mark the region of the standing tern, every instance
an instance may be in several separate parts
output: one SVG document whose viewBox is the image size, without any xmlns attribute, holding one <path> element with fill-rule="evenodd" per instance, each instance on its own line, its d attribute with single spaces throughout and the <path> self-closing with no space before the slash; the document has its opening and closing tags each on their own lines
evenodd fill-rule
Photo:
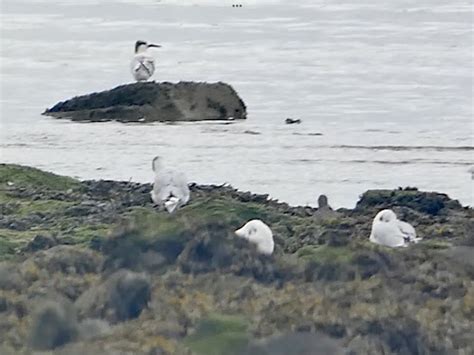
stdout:
<svg viewBox="0 0 474 355">
<path fill-rule="evenodd" d="M 135 44 L 135 55 L 132 60 L 131 65 L 131 71 L 134 78 L 138 82 L 142 81 L 146 81 L 153 75 L 155 68 L 155 61 L 152 55 L 148 52 L 148 48 L 160 48 L 160 45 L 152 44 L 148 44 L 147 42 L 138 40 Z"/>
</svg>

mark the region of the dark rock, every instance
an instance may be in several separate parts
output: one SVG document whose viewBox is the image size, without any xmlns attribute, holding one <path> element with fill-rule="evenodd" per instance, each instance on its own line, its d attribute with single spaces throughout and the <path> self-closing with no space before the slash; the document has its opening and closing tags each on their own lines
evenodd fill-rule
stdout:
<svg viewBox="0 0 474 355">
<path fill-rule="evenodd" d="M 365 329 L 361 331 L 362 333 L 367 332 L 375 341 L 380 349 L 385 353 L 389 352 L 390 353 L 411 355 L 412 354 L 422 354 L 426 353 L 427 346 L 424 343 L 424 338 L 420 333 L 416 322 L 408 319 L 388 319 L 390 320 L 376 321 L 369 322 L 364 325 Z"/>
<path fill-rule="evenodd" d="M 66 118 L 75 121 L 89 121 L 93 122 L 115 120 L 123 122 L 181 121 L 246 119 L 246 109 L 245 105 L 233 88 L 225 83 L 196 83 L 192 82 L 168 83 L 145 82 L 123 85 L 110 90 L 77 97 L 57 104 L 43 113 L 58 118 Z"/>
<path fill-rule="evenodd" d="M 187 273 L 198 273 L 207 272 L 218 269 L 228 267 L 232 264 L 232 258 L 234 254 L 230 240 L 230 232 L 221 225 L 217 224 L 215 225 L 210 225 L 203 229 L 197 231 L 194 238 L 187 243 L 183 251 L 179 256 L 178 263 L 183 271 Z"/>
<path fill-rule="evenodd" d="M 433 192 L 421 192 L 412 188 L 406 188 L 408 189 L 392 190 L 369 190 L 363 194 L 361 198 L 357 203 L 356 210 L 361 210 L 375 207 L 379 209 L 390 208 L 394 206 L 403 206 L 411 208 L 417 211 L 431 215 L 437 215 L 446 207 L 461 210 L 462 207 L 458 201 L 452 200 L 445 194 Z"/>
<path fill-rule="evenodd" d="M 185 246 L 184 238 L 191 239 L 191 236 L 181 238 L 153 241 L 147 245 L 139 242 L 139 232 L 132 227 L 131 229 L 126 229 L 102 241 L 100 249 L 106 258 L 103 264 L 103 270 L 109 273 L 120 269 L 125 268 L 137 271 L 146 271 L 150 266 L 153 270 L 160 265 L 167 265 L 174 262 Z M 157 262 L 150 262 L 150 254 L 155 254 L 157 258 Z"/>
<path fill-rule="evenodd" d="M 127 270 L 119 270 L 98 286 L 94 286 L 80 296 L 76 302 L 76 306 L 81 317 L 94 318 L 104 318 L 113 323 L 135 318 L 139 316 L 143 309 L 145 309 L 151 297 L 151 287 L 149 279 L 146 275 L 132 272 Z"/>
<path fill-rule="evenodd" d="M 36 235 L 34 239 L 30 242 L 28 244 L 26 248 L 26 251 L 34 252 L 35 251 L 48 249 L 53 247 L 57 245 L 58 243 L 55 237 L 49 235 L 45 235 L 39 234 L 40 235 Z"/>
<path fill-rule="evenodd" d="M 75 312 L 73 305 L 64 300 L 55 299 L 42 302 L 37 308 L 34 314 L 30 331 L 30 344 L 33 349 L 38 350 L 51 350 L 55 348 L 66 344 L 75 340 L 78 335 L 78 326 Z"/>
</svg>

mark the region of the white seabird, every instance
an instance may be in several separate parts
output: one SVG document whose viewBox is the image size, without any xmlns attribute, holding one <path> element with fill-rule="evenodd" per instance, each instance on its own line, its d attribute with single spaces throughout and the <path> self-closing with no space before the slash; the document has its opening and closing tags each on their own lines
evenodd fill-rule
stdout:
<svg viewBox="0 0 474 355">
<path fill-rule="evenodd" d="M 153 188 L 150 194 L 153 202 L 161 207 L 165 207 L 168 212 L 171 213 L 188 202 L 190 198 L 190 192 L 187 180 L 184 174 L 173 170 L 164 168 L 162 165 L 161 158 L 157 156 L 152 160 L 152 168 L 155 173 Z"/>
<path fill-rule="evenodd" d="M 417 243 L 421 238 L 416 238 L 416 232 L 413 226 L 408 223 L 399 220 L 394 212 L 388 208 L 377 213 L 373 221 L 370 237 L 370 241 L 374 243 L 390 247 L 406 247 L 410 242 Z"/>
<path fill-rule="evenodd" d="M 255 219 L 248 222 L 244 226 L 234 232 L 239 237 L 246 239 L 251 243 L 256 244 L 258 252 L 267 255 L 271 255 L 274 249 L 274 245 L 273 234 L 271 230 L 265 223 L 260 220 Z"/>
<path fill-rule="evenodd" d="M 137 41 L 135 45 L 135 55 L 132 60 L 131 65 L 131 71 L 133 76 L 136 81 L 146 81 L 153 75 L 155 68 L 155 61 L 152 55 L 148 52 L 148 48 L 152 48 L 153 47 L 157 48 L 161 47 L 160 45 L 150 44 L 144 41 Z"/>
</svg>

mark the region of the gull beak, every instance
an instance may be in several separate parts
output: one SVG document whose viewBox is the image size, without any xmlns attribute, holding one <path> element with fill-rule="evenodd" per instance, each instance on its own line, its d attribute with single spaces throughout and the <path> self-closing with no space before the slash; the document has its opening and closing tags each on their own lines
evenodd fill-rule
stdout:
<svg viewBox="0 0 474 355">
<path fill-rule="evenodd" d="M 161 45 L 152 44 L 148 44 L 147 47 L 149 48 L 153 47 L 157 48 L 161 48 Z"/>
<path fill-rule="evenodd" d="M 234 233 L 238 236 L 244 238 L 245 236 L 245 230 L 244 232 L 243 228 L 241 228 L 237 230 Z"/>
</svg>

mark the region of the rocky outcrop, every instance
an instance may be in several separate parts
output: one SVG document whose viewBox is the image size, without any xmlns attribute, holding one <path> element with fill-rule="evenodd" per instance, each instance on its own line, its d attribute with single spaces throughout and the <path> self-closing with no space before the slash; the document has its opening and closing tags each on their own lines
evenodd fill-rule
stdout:
<svg viewBox="0 0 474 355">
<path fill-rule="evenodd" d="M 168 83 L 142 82 L 119 86 L 110 90 L 77 97 L 61 102 L 46 110 L 43 114 L 57 118 L 63 118 L 78 121 L 100 122 L 113 120 L 123 122 L 152 122 L 159 121 L 166 122 L 216 120 L 237 120 L 246 118 L 246 105 L 231 86 L 222 82 L 214 83 L 202 83 L 190 82 Z"/>
</svg>

